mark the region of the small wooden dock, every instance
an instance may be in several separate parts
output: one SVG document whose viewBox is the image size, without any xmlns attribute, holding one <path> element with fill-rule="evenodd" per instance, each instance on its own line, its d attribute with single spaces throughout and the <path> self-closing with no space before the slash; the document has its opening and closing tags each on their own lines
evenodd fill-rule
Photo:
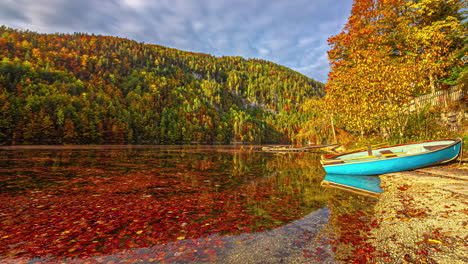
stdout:
<svg viewBox="0 0 468 264">
<path fill-rule="evenodd" d="M 334 147 L 335 148 L 339 146 L 341 144 L 335 143 L 333 144 L 320 145 L 310 146 L 299 147 L 287 146 L 268 146 L 262 147 L 263 152 L 264 151 L 273 152 L 305 152 L 318 149 Z"/>
</svg>

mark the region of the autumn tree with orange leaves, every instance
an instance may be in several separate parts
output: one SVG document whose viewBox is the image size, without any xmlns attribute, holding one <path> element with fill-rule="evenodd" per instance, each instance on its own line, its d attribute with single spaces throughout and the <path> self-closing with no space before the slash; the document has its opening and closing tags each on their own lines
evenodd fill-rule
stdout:
<svg viewBox="0 0 468 264">
<path fill-rule="evenodd" d="M 324 105 L 328 106 L 328 114 L 334 116 L 337 123 L 346 129 L 359 132 L 363 135 L 381 131 L 401 135 L 407 124 L 404 105 L 410 101 L 413 96 L 437 89 L 442 79 L 450 73 L 451 69 L 460 65 L 460 51 L 463 47 L 464 32 L 460 10 L 467 5 L 465 0 L 355 0 L 348 22 L 341 33 L 328 39 L 331 46 L 329 53 L 331 71 L 326 88 L 327 93 Z"/>
</svg>

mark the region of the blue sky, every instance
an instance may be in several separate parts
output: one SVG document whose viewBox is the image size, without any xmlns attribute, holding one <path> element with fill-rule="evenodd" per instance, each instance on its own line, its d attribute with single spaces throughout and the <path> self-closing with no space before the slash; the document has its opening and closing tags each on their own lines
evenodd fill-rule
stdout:
<svg viewBox="0 0 468 264">
<path fill-rule="evenodd" d="M 83 32 L 122 37 L 142 42 L 161 45 L 187 51 L 206 53 L 217 56 L 241 56 L 245 58 L 261 58 L 290 68 L 318 81 L 326 82 L 329 69 L 327 57 L 328 46 L 327 39 L 341 31 L 350 14 L 352 0 L 177 0 L 5 0 L 0 0 L 0 24 L 19 29 L 26 29 L 43 33 L 59 32 L 64 33 Z"/>
</svg>

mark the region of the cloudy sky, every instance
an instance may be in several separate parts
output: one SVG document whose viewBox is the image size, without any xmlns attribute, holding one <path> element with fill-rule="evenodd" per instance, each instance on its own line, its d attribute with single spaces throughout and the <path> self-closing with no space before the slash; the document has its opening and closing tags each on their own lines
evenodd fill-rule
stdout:
<svg viewBox="0 0 468 264">
<path fill-rule="evenodd" d="M 327 58 L 327 39 L 331 36 L 339 33 L 349 17 L 353 0 L 136 0 L 0 0 L 0 24 L 19 29 L 26 29 L 43 33 L 51 33 L 58 32 L 65 33 L 82 32 L 123 37 L 141 42 L 161 45 L 187 51 L 207 53 L 217 56 L 241 56 L 245 58 L 262 58 L 293 69 L 321 82 L 326 82 L 329 69 Z"/>
</svg>

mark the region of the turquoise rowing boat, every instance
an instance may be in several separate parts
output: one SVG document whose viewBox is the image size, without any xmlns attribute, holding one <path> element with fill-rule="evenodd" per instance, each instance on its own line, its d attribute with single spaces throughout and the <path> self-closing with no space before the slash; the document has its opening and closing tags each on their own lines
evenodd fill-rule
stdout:
<svg viewBox="0 0 468 264">
<path fill-rule="evenodd" d="M 342 154 L 336 155 L 331 158 L 323 159 L 321 162 L 323 167 L 327 174 L 354 175 L 376 175 L 414 169 L 442 163 L 456 159 L 461 151 L 462 139 L 443 139 L 403 144 Z"/>
</svg>

